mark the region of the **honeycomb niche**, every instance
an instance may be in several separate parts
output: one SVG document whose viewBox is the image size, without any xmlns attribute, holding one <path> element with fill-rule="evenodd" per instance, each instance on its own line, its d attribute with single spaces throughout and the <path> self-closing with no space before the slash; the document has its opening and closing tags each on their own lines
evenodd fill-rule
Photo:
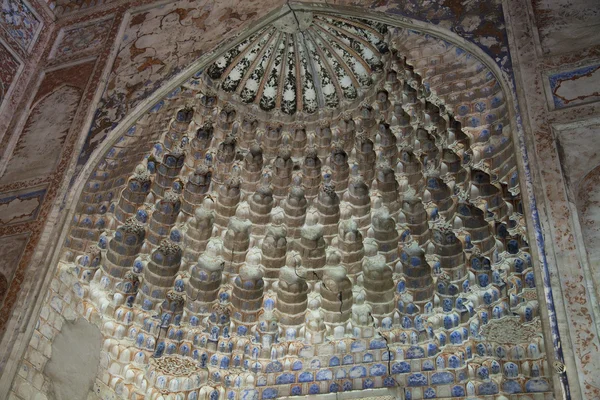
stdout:
<svg viewBox="0 0 600 400">
<path fill-rule="evenodd" d="M 390 387 L 407 399 L 481 397 L 552 398 L 551 375 L 544 348 L 532 259 L 530 255 L 507 105 L 495 76 L 472 55 L 438 38 L 364 19 L 316 12 L 297 12 L 259 30 L 155 105 L 108 151 L 91 176 L 79 200 L 59 269 L 69 275 L 83 316 L 102 327 L 106 360 L 98 380 L 119 396 L 130 399 L 262 399 Z"/>
</svg>

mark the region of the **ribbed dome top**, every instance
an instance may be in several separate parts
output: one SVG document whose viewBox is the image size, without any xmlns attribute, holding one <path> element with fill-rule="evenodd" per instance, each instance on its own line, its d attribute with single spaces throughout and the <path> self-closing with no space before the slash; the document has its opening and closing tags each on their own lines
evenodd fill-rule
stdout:
<svg viewBox="0 0 600 400">
<path fill-rule="evenodd" d="M 383 56 L 389 51 L 384 35 L 387 31 L 386 26 L 375 22 L 323 13 L 296 11 L 287 14 L 233 48 L 222 56 L 208 68 L 207 73 L 217 88 L 230 94 L 232 99 L 248 104 L 257 103 L 263 111 L 280 110 L 285 114 L 292 115 L 299 111 L 311 114 L 322 108 L 337 108 L 345 102 L 359 101 L 365 91 L 383 77 Z"/>
</svg>

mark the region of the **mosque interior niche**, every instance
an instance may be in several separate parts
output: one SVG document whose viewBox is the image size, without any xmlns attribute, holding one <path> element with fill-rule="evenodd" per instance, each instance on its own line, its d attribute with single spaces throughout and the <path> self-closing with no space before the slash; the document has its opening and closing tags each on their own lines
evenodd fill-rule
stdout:
<svg viewBox="0 0 600 400">
<path fill-rule="evenodd" d="M 405 399 L 480 397 L 538 393 L 544 398 L 552 398 L 551 375 L 542 334 L 533 262 L 530 256 L 508 108 L 496 77 L 475 56 L 438 39 L 448 49 L 438 57 L 456 58 L 456 68 L 440 71 L 407 62 L 406 51 L 426 35 L 371 20 L 318 12 L 289 14 L 249 36 L 156 104 L 108 151 L 84 187 L 58 267 L 76 276 L 75 291 L 86 319 L 100 320 L 109 364 L 102 381 L 124 399 L 266 399 L 380 388 L 397 388 Z"/>
</svg>

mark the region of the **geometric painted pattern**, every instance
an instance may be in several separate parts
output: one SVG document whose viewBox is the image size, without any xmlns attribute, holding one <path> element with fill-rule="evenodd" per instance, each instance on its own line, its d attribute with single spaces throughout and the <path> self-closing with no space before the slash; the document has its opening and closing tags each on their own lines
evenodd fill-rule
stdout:
<svg viewBox="0 0 600 400">
<path fill-rule="evenodd" d="M 31 191 L 31 189 L 26 190 L 22 190 L 18 192 L 3 193 L 0 199 L 0 224 L 6 226 L 11 224 L 28 222 L 36 219 L 43 201 L 46 192 L 46 188 Z"/>
<path fill-rule="evenodd" d="M 59 58 L 71 56 L 78 53 L 93 51 L 102 45 L 106 40 L 112 25 L 112 20 L 105 19 L 90 24 L 68 29 L 61 33 L 61 38 L 55 50 L 53 51 L 52 58 Z"/>
<path fill-rule="evenodd" d="M 31 46 L 41 26 L 41 22 L 26 3 L 22 0 L 2 0 L 1 6 L 0 25 L 25 51 Z"/>
<path fill-rule="evenodd" d="M 600 100 L 600 64 L 596 64 L 567 71 L 563 71 L 548 76 L 554 108 L 558 109 L 579 104 L 589 103 Z"/>
<path fill-rule="evenodd" d="M 266 28 L 244 41 L 222 56 L 208 68 L 208 77 L 221 82 L 219 88 L 245 104 L 256 103 L 263 110 L 268 111 L 276 109 L 290 116 L 298 110 L 310 114 L 325 106 L 334 108 L 345 102 L 351 102 L 375 84 L 373 72 L 382 69 L 381 57 L 386 48 L 380 26 L 376 24 L 369 25 L 361 21 L 306 12 L 297 12 L 284 17 L 272 26 Z M 297 27 L 294 14 L 299 22 Z"/>
<path fill-rule="evenodd" d="M 8 92 L 19 68 L 20 63 L 10 51 L 5 47 L 4 43 L 0 42 L 0 105 Z"/>
</svg>

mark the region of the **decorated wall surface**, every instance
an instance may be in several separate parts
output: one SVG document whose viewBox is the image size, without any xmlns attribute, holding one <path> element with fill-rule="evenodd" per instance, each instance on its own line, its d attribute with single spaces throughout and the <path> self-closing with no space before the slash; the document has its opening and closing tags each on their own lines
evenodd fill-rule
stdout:
<svg viewBox="0 0 600 400">
<path fill-rule="evenodd" d="M 64 60 L 79 55 L 84 54 L 95 53 L 110 37 L 109 35 L 114 19 L 113 15 L 106 18 L 102 18 L 89 23 L 86 22 L 78 25 L 61 30 L 52 51 L 49 56 L 50 59 L 57 59 Z"/>
<path fill-rule="evenodd" d="M 224 44 L 229 32 L 243 28 L 249 28 L 252 23 L 282 3 L 277 1 L 267 2 L 246 2 L 234 7 L 226 2 L 210 3 L 185 2 L 184 1 L 133 13 L 128 20 L 117 55 L 108 78 L 108 83 L 98 106 L 78 163 L 84 165 L 93 151 L 131 110 L 167 81 L 179 73 L 193 61 Z"/>
<path fill-rule="evenodd" d="M 237 27 L 248 26 L 249 22 L 274 9 L 283 2 L 262 3 L 244 2 L 242 6 L 249 8 L 232 7 L 226 3 L 199 5 L 195 3 L 176 2 L 171 5 L 140 13 L 132 17 L 123 39 L 123 43 L 110 77 L 110 82 L 97 111 L 79 162 L 82 166 L 97 145 L 129 111 L 167 80 L 179 72 L 194 59 L 215 48 L 225 32 Z M 445 27 L 475 42 L 505 70 L 511 70 L 500 2 L 478 2 L 468 6 L 456 5 L 451 1 L 416 3 L 410 5 L 387 3 L 358 4 L 376 11 L 413 18 Z M 199 34 L 193 27 L 210 35 Z M 354 1 L 340 4 L 355 5 Z"/>
<path fill-rule="evenodd" d="M 39 234 L 45 217 L 48 212 L 48 207 L 43 208 L 44 202 L 54 199 L 59 189 L 58 185 L 62 177 L 69 154 L 68 149 L 74 145 L 74 137 L 71 130 L 82 96 L 94 67 L 94 62 L 85 62 L 77 65 L 47 72 L 38 88 L 29 113 L 12 153 L 7 161 L 0 184 L 3 189 L 2 202 L 4 206 L 1 211 L 3 220 L 2 229 L 8 234 L 19 232 L 31 232 L 33 241 Z M 12 294 L 5 299 L 4 308 L 10 307 L 16 299 L 19 287 L 13 287 Z M 22 268 L 17 274 L 22 279 L 24 271 Z"/>
<path fill-rule="evenodd" d="M 126 399 L 157 395 L 164 388 L 188 398 L 264 398 L 398 387 L 406 399 L 551 392 L 544 340 L 540 333 L 534 273 L 524 223 L 506 100 L 493 74 L 471 55 L 445 41 L 371 21 L 303 11 L 299 19 L 307 26 L 303 40 L 291 14 L 253 34 L 155 105 L 107 153 L 92 174 L 76 207 L 57 279 L 67 286 L 68 306 L 60 293 L 49 298 L 53 310 L 71 307 L 90 320 L 99 319 L 110 354 L 106 372 L 96 384 L 103 398 L 113 391 Z M 131 176 L 135 157 L 154 143 L 153 150 Z M 457 82 L 447 77 L 447 63 L 465 71 Z M 467 81 L 473 100 L 455 105 L 449 102 L 468 98 Z"/>
<path fill-rule="evenodd" d="M 138 1 L 113 5 L 109 2 L 30 2 L 24 1 L 3 1 L 0 23 L 0 142 L 0 240 L 12 249 L 3 258 L 0 292 L 2 299 L 3 348 L 0 352 L 3 391 L 11 387 L 12 377 L 17 376 L 11 397 L 27 399 L 47 390 L 49 380 L 43 377 L 44 360 L 52 357 L 52 340 L 61 329 L 64 319 L 73 320 L 80 312 L 68 286 L 76 282 L 62 272 L 52 280 L 57 263 L 51 264 L 52 250 L 63 246 L 57 241 L 75 191 L 101 153 L 109 150 L 121 162 L 118 173 L 122 181 L 111 183 L 116 189 L 126 182 L 136 163 L 148 152 L 148 144 L 161 140 L 161 132 L 139 124 L 120 139 L 111 133 L 140 105 L 154 110 L 166 120 L 148 119 L 165 130 L 177 107 L 164 111 L 165 104 L 180 104 L 186 92 L 173 92 L 172 97 L 155 96 L 185 74 L 204 73 L 189 66 L 204 64 L 221 50 L 240 43 L 240 38 L 255 32 L 269 11 L 274 19 L 281 3 L 171 3 L 153 6 L 151 1 Z M 510 128 L 523 133 L 514 143 L 521 155 L 514 160 L 519 165 L 521 192 L 527 193 L 523 215 L 527 223 L 532 257 L 540 268 L 534 269 L 543 306 L 540 310 L 549 371 L 555 360 L 566 366 L 566 374 L 553 374 L 549 384 L 555 388 L 569 387 L 573 398 L 594 398 L 600 395 L 598 364 L 597 255 L 592 251 L 597 240 L 595 178 L 598 104 L 597 75 L 600 51 L 595 25 L 599 10 L 587 2 L 571 2 L 568 7 L 558 1 L 506 2 L 459 2 L 449 0 L 430 2 L 346 2 L 342 11 L 351 14 L 363 8 L 411 26 L 413 20 L 427 22 L 438 35 L 454 34 L 481 49 L 480 57 L 489 57 L 505 75 L 498 76 L 521 101 Z M 490 118 L 498 118 L 495 100 L 477 101 L 477 94 L 456 95 L 467 89 L 450 84 L 456 78 L 450 73 L 433 72 L 432 65 L 448 61 L 439 55 L 451 50 L 444 42 L 410 39 L 415 47 L 403 49 L 408 59 L 428 61 L 412 64 L 426 83 L 445 95 L 445 105 L 461 123 L 466 135 L 480 134 Z M 328 41 L 334 31 L 322 23 L 310 32 L 316 53 L 315 62 L 330 53 L 334 61 L 322 66 L 316 92 L 324 104 L 325 95 L 333 93 L 347 103 L 351 86 L 361 87 L 360 73 L 346 60 L 344 42 Z M 305 89 L 295 85 L 295 102 L 282 88 L 292 86 L 294 76 L 273 80 L 257 79 L 262 94 L 275 92 L 274 105 L 285 114 L 292 102 L 299 111 L 304 105 Z M 285 43 L 279 62 L 289 67 L 295 62 L 291 55 L 302 52 L 298 42 L 267 33 L 257 36 L 257 48 L 272 46 L 272 65 L 278 64 L 276 43 Z M 246 48 L 230 67 L 230 78 L 239 72 L 247 84 L 254 63 Z M 237 107 L 230 91 L 217 87 L 219 101 L 228 100 Z M 76 256 L 97 239 L 96 233 L 78 244 Z M 18 358 L 29 348 L 27 362 L 5 364 L 8 357 Z M 58 98 L 63 112 L 52 113 L 49 104 Z M 253 114 L 264 112 L 260 98 L 254 102 Z M 236 84 L 233 97 L 249 85 Z M 343 74 L 357 79 L 348 87 Z M 329 78 L 334 91 L 323 92 Z M 29 346 L 25 335 L 35 337 Z M 425 396 L 425 388 L 413 392 Z M 214 75 L 217 83 L 226 78 Z M 110 385 L 101 388 L 111 394 Z"/>
<path fill-rule="evenodd" d="M 11 282 L 15 272 L 15 267 L 19 262 L 28 239 L 28 234 L 16 234 L 18 235 L 3 236 L 1 243 L 2 243 L 2 263 L 0 269 L 1 276 L 0 277 L 2 291 L 0 295 L 3 298 L 7 294 L 8 288 Z M 1 221 L 4 225 L 14 221 L 15 217 L 22 217 L 22 214 L 9 219 Z M 18 211 L 14 211 L 12 215 L 28 211 L 23 209 L 24 207 Z M 6 210 L 2 210 L 4 215 L 10 215 L 10 211 Z M 38 207 L 35 204 L 33 208 Z"/>
<path fill-rule="evenodd" d="M 20 62 L 18 60 L 11 52 L 7 46 L 0 42 L 0 57 L 3 61 L 2 66 L 0 72 L 1 76 L 0 80 L 1 84 L 0 93 L 0 105 L 4 99 L 10 95 L 10 91 L 20 66 Z"/>
<path fill-rule="evenodd" d="M 47 176 L 55 167 L 81 97 L 81 91 L 76 88 L 65 86 L 58 88 L 45 97 L 33 108 L 6 168 L 0 182 L 5 184 L 17 180 L 27 180 Z"/>
<path fill-rule="evenodd" d="M 36 66 L 38 60 L 35 56 L 30 60 L 27 56 L 35 50 L 41 50 L 40 42 L 44 42 L 46 31 L 43 19 L 28 2 L 7 0 L 1 3 L 0 28 L 0 58 L 2 62 L 0 68 L 0 111 L 4 114 L 16 104 L 9 104 L 12 100 L 19 99 L 21 90 L 18 85 L 26 85 L 32 71 Z M 0 128 L 0 138 L 4 137 L 4 131 L 8 124 L 8 117 L 3 119 Z M 44 35 L 41 34 L 44 29 Z"/>
<path fill-rule="evenodd" d="M 34 43 L 40 30 L 42 24 L 40 18 L 31 6 L 23 0 L 3 0 L 2 5 L 2 27 L 9 36 L 14 39 L 23 50 L 28 50 Z"/>
</svg>

